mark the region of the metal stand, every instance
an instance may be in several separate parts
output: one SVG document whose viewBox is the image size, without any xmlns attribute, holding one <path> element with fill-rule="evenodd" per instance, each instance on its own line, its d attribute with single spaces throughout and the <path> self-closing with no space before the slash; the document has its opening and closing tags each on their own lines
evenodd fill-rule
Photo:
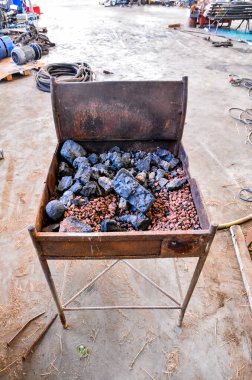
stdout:
<svg viewBox="0 0 252 380">
<path fill-rule="evenodd" d="M 182 302 L 179 302 L 153 281 L 130 263 L 127 260 L 121 259 L 116 260 L 95 277 L 95 278 L 81 289 L 62 305 L 57 292 L 47 261 L 43 256 L 39 243 L 35 240 L 35 228 L 31 225 L 28 229 L 39 259 L 42 268 L 50 289 L 57 308 L 61 322 L 64 328 L 67 328 L 66 318 L 64 312 L 67 311 L 94 310 L 109 310 L 128 309 L 132 310 L 153 309 L 166 309 L 171 310 L 178 309 L 180 312 L 177 324 L 181 327 L 185 313 L 193 292 L 198 280 L 208 254 L 211 242 L 207 244 L 204 254 L 199 257 L 198 261 L 185 296 Z M 133 270 L 173 302 L 176 306 L 160 306 L 156 305 L 148 306 L 129 305 L 125 306 L 124 305 L 102 306 L 80 307 L 67 307 L 73 301 L 83 292 L 92 285 L 119 262 L 123 263 Z M 179 278 L 176 263 L 173 257 L 175 267 L 177 284 L 178 286 L 180 295 L 182 296 L 181 284 Z"/>
</svg>

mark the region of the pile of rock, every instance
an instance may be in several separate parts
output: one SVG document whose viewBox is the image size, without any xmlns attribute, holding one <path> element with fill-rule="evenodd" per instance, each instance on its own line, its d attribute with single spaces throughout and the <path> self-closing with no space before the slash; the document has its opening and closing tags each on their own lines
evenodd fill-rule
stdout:
<svg viewBox="0 0 252 380">
<path fill-rule="evenodd" d="M 57 191 L 59 196 L 57 200 L 51 200 L 46 207 L 46 213 L 55 229 L 55 222 L 61 222 L 59 228 L 60 232 L 86 232 L 99 231 L 106 232 L 111 231 L 140 230 L 153 229 L 157 230 L 188 229 L 196 229 L 200 228 L 199 222 L 187 181 L 179 160 L 168 150 L 159 148 L 154 152 L 149 153 L 142 151 L 132 152 L 126 152 L 115 146 L 107 152 L 100 154 L 92 153 L 88 154 L 82 146 L 71 140 L 67 140 L 63 145 L 60 152 L 62 160 L 59 165 Z"/>
</svg>

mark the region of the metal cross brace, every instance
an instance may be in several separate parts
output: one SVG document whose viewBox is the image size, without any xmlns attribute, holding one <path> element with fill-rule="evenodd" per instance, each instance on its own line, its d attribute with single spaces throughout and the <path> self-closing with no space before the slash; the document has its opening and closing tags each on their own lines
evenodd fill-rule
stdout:
<svg viewBox="0 0 252 380">
<path fill-rule="evenodd" d="M 116 260 L 99 274 L 90 282 L 81 289 L 66 302 L 64 303 L 62 307 L 64 311 L 81 310 L 105 310 L 126 309 L 181 309 L 181 304 L 158 285 L 138 269 L 137 269 L 131 264 L 126 260 Z M 172 301 L 177 305 L 175 306 L 166 306 L 168 305 L 160 306 L 141 306 L 129 305 L 125 306 L 121 305 L 105 306 L 101 306 L 79 307 L 67 307 L 70 303 L 76 299 L 79 295 L 92 285 L 100 278 L 119 262 L 126 264 L 130 268 L 137 273 L 149 283 L 170 299 Z M 178 282 L 179 280 L 178 276 L 177 278 Z"/>
</svg>

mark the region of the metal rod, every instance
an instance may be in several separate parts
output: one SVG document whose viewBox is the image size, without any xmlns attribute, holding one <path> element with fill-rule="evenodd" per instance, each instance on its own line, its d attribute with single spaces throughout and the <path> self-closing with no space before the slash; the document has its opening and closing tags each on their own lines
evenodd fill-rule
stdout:
<svg viewBox="0 0 252 380">
<path fill-rule="evenodd" d="M 27 350 L 22 356 L 22 360 L 26 360 L 29 354 L 34 350 L 36 346 L 41 340 L 47 332 L 53 323 L 56 319 L 58 315 L 59 314 L 55 314 L 54 316 L 45 327 L 38 337 Z"/>
<path fill-rule="evenodd" d="M 183 295 L 182 288 L 179 276 L 178 270 L 177 263 L 175 258 L 173 258 L 173 262 L 176 276 L 177 283 L 179 291 L 181 302 L 183 301 Z"/>
<path fill-rule="evenodd" d="M 67 328 L 66 318 L 65 317 L 63 310 L 54 282 L 46 259 L 44 258 L 43 257 L 43 253 L 39 244 L 36 240 L 35 235 L 35 227 L 33 226 L 29 226 L 28 229 L 31 238 L 37 254 L 43 271 L 50 289 L 56 305 L 59 315 L 61 322 L 64 328 Z"/>
<path fill-rule="evenodd" d="M 137 309 L 141 310 L 150 309 L 181 309 L 181 307 L 177 306 L 172 307 L 166 306 L 138 306 L 130 305 L 128 306 L 102 306 L 82 307 L 71 307 L 65 308 L 64 306 L 64 311 L 73 311 L 84 310 L 110 310 L 127 309 L 131 310 Z"/>
<path fill-rule="evenodd" d="M 10 346 L 13 342 L 25 329 L 30 323 L 38 318 L 44 314 L 45 314 L 45 312 L 41 312 L 43 313 L 40 313 L 33 317 L 21 327 L 15 335 L 6 343 L 8 345 L 6 346 Z"/>
<path fill-rule="evenodd" d="M 211 237 L 205 248 L 203 256 L 199 257 L 195 270 L 188 289 L 183 302 L 182 305 L 178 321 L 178 326 L 181 327 L 186 309 L 191 298 L 193 292 L 196 285 L 201 272 L 207 257 L 213 240 L 217 229 L 217 225 L 211 225 L 210 230 Z"/>
<path fill-rule="evenodd" d="M 139 270 L 137 269 L 133 266 L 127 261 L 125 260 L 121 260 L 128 266 L 142 277 L 148 282 L 165 295 L 171 300 L 179 306 L 180 306 L 180 303 L 177 301 L 164 290 L 160 287 L 154 282 L 145 275 Z"/>
<path fill-rule="evenodd" d="M 230 231 L 233 243 L 241 274 L 246 291 L 250 307 L 252 312 L 252 264 L 250 254 L 242 230 L 240 226 L 231 226 Z"/>
<path fill-rule="evenodd" d="M 182 305 L 181 310 L 178 321 L 178 326 L 181 327 L 186 309 L 192 295 L 194 289 L 196 285 L 201 272 L 205 262 L 207 255 L 203 256 L 201 256 L 198 261 L 192 278 L 188 289 Z"/>
<path fill-rule="evenodd" d="M 108 271 L 121 260 L 116 260 L 109 266 L 105 269 L 99 274 L 90 282 L 86 285 L 74 295 L 65 303 L 63 304 L 63 308 L 64 310 L 66 306 L 74 300 L 84 291 L 89 287 L 94 284 L 95 280 L 96 281 L 103 275 Z"/>
</svg>

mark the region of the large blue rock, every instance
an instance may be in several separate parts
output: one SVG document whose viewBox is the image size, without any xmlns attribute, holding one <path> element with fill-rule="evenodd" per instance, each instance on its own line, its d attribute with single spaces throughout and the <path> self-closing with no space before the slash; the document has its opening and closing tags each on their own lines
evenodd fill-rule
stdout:
<svg viewBox="0 0 252 380">
<path fill-rule="evenodd" d="M 61 157 L 68 163 L 71 165 L 72 165 L 74 160 L 78 157 L 85 156 L 86 154 L 86 152 L 84 148 L 80 145 L 72 140 L 68 139 L 70 140 L 66 140 L 63 145 L 60 152 Z"/>
<path fill-rule="evenodd" d="M 138 182 L 127 170 L 123 168 L 117 174 L 113 180 L 112 185 L 116 193 L 121 197 L 122 197 L 138 210 L 144 213 L 148 211 L 153 204 L 154 198 L 152 194 L 141 185 Z"/>
</svg>

